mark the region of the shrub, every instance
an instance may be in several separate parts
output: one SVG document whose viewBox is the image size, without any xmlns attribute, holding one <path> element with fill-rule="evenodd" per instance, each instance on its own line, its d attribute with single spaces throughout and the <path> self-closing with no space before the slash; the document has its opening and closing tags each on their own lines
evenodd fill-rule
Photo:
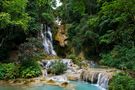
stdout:
<svg viewBox="0 0 135 90">
<path fill-rule="evenodd" d="M 41 71 L 40 67 L 37 62 L 33 60 L 28 60 L 30 61 L 24 62 L 22 63 L 19 70 L 19 76 L 22 78 L 31 78 L 36 77 L 40 75 L 41 75 Z"/>
<path fill-rule="evenodd" d="M 58 75 L 63 74 L 65 70 L 66 72 L 67 68 L 65 64 L 59 61 L 56 61 L 52 66 L 50 70 L 51 72 L 52 73 Z"/>
<path fill-rule="evenodd" d="M 114 48 L 110 53 L 106 54 L 102 54 L 102 58 L 101 63 L 106 65 L 122 69 L 128 69 L 135 70 L 135 48 L 134 47 L 132 48 L 122 47 L 118 46 Z"/>
<path fill-rule="evenodd" d="M 19 77 L 20 78 L 29 78 L 36 77 L 40 75 L 41 75 L 41 70 L 39 65 L 36 61 L 32 60 L 28 60 L 25 62 L 21 63 L 21 65 L 17 65 L 13 63 L 3 64 L 4 63 L 0 64 L 0 80 L 10 79 L 14 79 Z"/>
<path fill-rule="evenodd" d="M 78 57 L 74 54 L 70 54 L 70 55 L 66 57 L 70 59 L 71 59 L 73 63 L 81 67 L 82 66 L 86 66 L 82 63 L 82 59 Z"/>
<path fill-rule="evenodd" d="M 27 38 L 28 42 L 26 42 L 20 45 L 19 50 L 19 61 L 27 60 L 32 59 L 34 59 L 38 60 L 42 58 L 44 55 L 45 57 L 43 50 L 42 44 L 41 40 L 39 40 L 35 38 L 28 38 L 28 40 Z"/>
<path fill-rule="evenodd" d="M 0 64 L 0 79 L 13 79 L 17 77 L 18 75 L 18 68 L 14 63 L 11 63 L 7 64 Z"/>
<path fill-rule="evenodd" d="M 112 79 L 112 80 L 109 85 L 109 90 L 135 90 L 135 79 L 125 74 L 119 74 L 115 75 Z"/>
<path fill-rule="evenodd" d="M 41 70 L 40 67 L 36 61 L 37 60 L 39 60 L 43 54 L 41 41 L 36 39 L 37 38 L 28 38 L 28 40 L 27 38 L 28 42 L 26 42 L 20 45 L 19 50 L 19 59 L 20 63 L 19 76 L 22 78 L 30 78 L 39 76 L 41 74 Z"/>
</svg>

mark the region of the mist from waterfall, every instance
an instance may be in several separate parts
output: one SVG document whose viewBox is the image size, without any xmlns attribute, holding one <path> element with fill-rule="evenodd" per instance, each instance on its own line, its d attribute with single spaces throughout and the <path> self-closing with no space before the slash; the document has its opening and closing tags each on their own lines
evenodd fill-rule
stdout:
<svg viewBox="0 0 135 90">
<path fill-rule="evenodd" d="M 45 52 L 49 55 L 53 55 L 56 56 L 56 53 L 53 46 L 53 42 L 51 28 L 50 27 L 44 24 L 41 24 L 41 36 L 43 40 L 43 44 Z"/>
</svg>

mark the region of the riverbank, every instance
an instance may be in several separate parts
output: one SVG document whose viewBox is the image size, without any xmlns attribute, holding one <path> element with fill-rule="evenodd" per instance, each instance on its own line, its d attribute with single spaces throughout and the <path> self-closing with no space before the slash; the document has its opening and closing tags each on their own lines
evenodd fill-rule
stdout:
<svg viewBox="0 0 135 90">
<path fill-rule="evenodd" d="M 110 80 L 115 73 L 115 72 L 119 71 L 113 68 L 104 69 L 96 68 L 89 68 L 87 69 L 81 69 L 79 73 L 79 70 L 77 74 L 77 72 L 75 73 L 71 72 L 71 73 L 68 72 L 62 75 L 54 76 L 56 75 L 52 76 L 44 77 L 42 76 L 34 78 L 28 79 L 19 79 L 5 80 L 1 80 L 0 82 L 0 86 L 10 86 L 25 87 L 39 85 L 43 84 L 44 85 L 50 85 L 64 87 L 70 87 L 72 86 L 69 81 L 72 80 L 77 81 L 82 80 L 87 81 L 89 80 L 84 80 L 81 75 L 85 74 L 85 76 L 91 80 L 95 78 L 96 79 L 98 79 L 98 75 L 97 77 L 91 75 L 96 75 L 93 73 L 107 73 L 104 75 L 108 75 L 109 79 Z M 62 79 L 63 77 L 63 76 L 67 78 L 67 82 L 66 80 L 60 81 L 61 77 Z M 85 73 L 86 71 L 87 73 L 87 74 Z M 94 83 L 97 84 L 97 82 Z M 58 80 L 59 80 L 59 81 L 55 81 Z"/>
</svg>

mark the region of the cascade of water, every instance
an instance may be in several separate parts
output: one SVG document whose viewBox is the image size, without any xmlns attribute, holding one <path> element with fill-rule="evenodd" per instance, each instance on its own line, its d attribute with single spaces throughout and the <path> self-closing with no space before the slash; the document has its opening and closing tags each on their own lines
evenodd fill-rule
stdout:
<svg viewBox="0 0 135 90">
<path fill-rule="evenodd" d="M 45 76 L 48 77 L 48 74 L 46 69 L 45 72 Z"/>
<path fill-rule="evenodd" d="M 108 84 L 109 80 L 108 76 L 102 73 L 99 73 L 98 78 L 97 84 L 103 88 L 107 89 L 108 88 Z"/>
<path fill-rule="evenodd" d="M 48 61 L 47 62 L 45 66 L 46 69 L 48 69 L 52 66 L 55 61 L 50 61 L 52 60 Z"/>
<path fill-rule="evenodd" d="M 94 78 L 95 74 L 93 72 L 91 79 L 91 83 L 95 82 L 94 81 Z"/>
<path fill-rule="evenodd" d="M 42 70 L 42 76 L 44 77 L 48 77 L 48 75 L 47 70 L 43 69 L 45 70 Z"/>
<path fill-rule="evenodd" d="M 90 74 L 86 74 L 86 75 L 85 79 L 87 83 L 89 75 Z"/>
<path fill-rule="evenodd" d="M 99 73 L 98 78 L 97 84 L 100 85 L 100 81 L 102 73 Z"/>
<path fill-rule="evenodd" d="M 55 62 L 55 61 L 59 61 L 58 60 L 49 60 L 47 61 L 48 60 L 41 62 L 43 63 L 43 67 L 47 69 L 51 67 Z M 61 62 L 67 66 L 67 69 L 72 69 L 73 62 L 69 59 L 64 59 L 60 60 L 60 62 Z"/>
<path fill-rule="evenodd" d="M 41 27 L 41 36 L 43 40 L 43 44 L 45 51 L 48 55 L 56 55 L 56 53 L 53 47 L 53 42 L 52 37 L 51 28 L 44 24 L 42 24 Z"/>
<path fill-rule="evenodd" d="M 69 59 L 63 59 L 61 60 L 63 64 L 64 63 L 67 67 L 69 69 L 73 68 L 72 67 L 72 63 L 73 64 L 71 60 Z"/>
<path fill-rule="evenodd" d="M 66 76 L 65 75 L 62 75 L 58 76 L 54 76 L 49 79 L 60 82 L 69 82 Z"/>
</svg>

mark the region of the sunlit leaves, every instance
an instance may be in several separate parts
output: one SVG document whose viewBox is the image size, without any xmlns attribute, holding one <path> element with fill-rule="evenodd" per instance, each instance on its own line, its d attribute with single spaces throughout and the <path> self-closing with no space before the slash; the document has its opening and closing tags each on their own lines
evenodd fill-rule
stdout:
<svg viewBox="0 0 135 90">
<path fill-rule="evenodd" d="M 27 5 L 27 0 L 3 0 L 2 4 L 3 12 L 3 14 L 2 12 L 0 16 L 1 22 L 1 24 L 5 26 L 1 26 L 6 28 L 9 23 L 12 27 L 12 25 L 18 26 L 25 30 L 28 28 L 28 23 L 30 19 L 30 18 L 26 12 L 25 13 L 25 9 Z"/>
<path fill-rule="evenodd" d="M 11 19 L 10 14 L 2 12 L 0 14 L 0 26 L 1 28 L 5 28 L 6 26 L 10 24 L 11 20 L 10 22 Z"/>
<path fill-rule="evenodd" d="M 42 16 L 45 21 L 49 24 L 53 22 L 54 18 L 54 16 L 52 14 L 48 13 L 42 13 Z"/>
<path fill-rule="evenodd" d="M 27 4 L 27 0 L 4 0 L 3 5 L 2 5 L 4 9 L 4 11 L 5 11 L 11 14 L 18 14 L 25 11 L 26 6 Z"/>
<path fill-rule="evenodd" d="M 12 20 L 12 25 L 15 25 L 21 27 L 22 29 L 27 30 L 29 22 L 30 18 L 31 19 L 28 15 L 29 14 L 24 13 L 22 16 L 22 18 L 16 20 Z"/>
<path fill-rule="evenodd" d="M 45 5 L 50 4 L 51 0 L 36 0 L 36 5 L 37 3 L 38 7 L 43 7 Z"/>
<path fill-rule="evenodd" d="M 115 32 L 111 30 L 110 29 L 107 33 L 99 38 L 100 40 L 99 44 L 100 42 L 100 44 L 103 43 L 109 44 L 110 43 L 114 41 L 115 37 L 113 36 L 115 36 Z"/>
</svg>

